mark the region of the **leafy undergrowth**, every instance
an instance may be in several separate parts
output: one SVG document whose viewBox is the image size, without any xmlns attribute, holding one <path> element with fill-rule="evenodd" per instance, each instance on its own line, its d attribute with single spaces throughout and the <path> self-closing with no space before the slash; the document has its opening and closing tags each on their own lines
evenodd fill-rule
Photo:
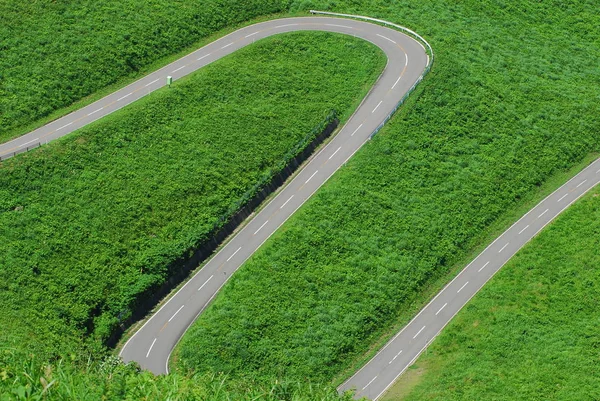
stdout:
<svg viewBox="0 0 600 401">
<path fill-rule="evenodd" d="M 87 0 L 16 2 L 12 0 L 0 0 L 0 121 L 0 142 L 8 139 L 28 128 L 32 128 L 32 123 L 112 84 L 138 76 L 155 62 L 181 50 L 221 29 L 263 15 L 287 10 L 289 0 L 251 0 L 241 1 L 201 0 L 166 2 L 154 0 L 112 0 L 99 2 Z"/>
<path fill-rule="evenodd" d="M 600 220 L 600 188 L 596 187 L 592 192 L 575 204 L 517 254 L 473 299 L 431 345 L 426 355 L 420 357 L 415 366 L 426 366 L 415 387 L 406 397 L 398 398 L 393 395 L 403 384 L 401 380 L 385 399 L 422 400 L 591 400 L 600 398 L 600 366 L 598 362 L 600 322 Z"/>
<path fill-rule="evenodd" d="M 549 4 L 522 0 L 498 2 L 469 1 L 458 3 L 409 1 L 382 6 L 360 3 L 336 2 L 335 10 L 384 17 L 415 29 L 429 40 L 437 55 L 432 72 L 403 109 L 366 147 L 359 152 L 243 266 L 186 334 L 178 349 L 177 367 L 182 371 L 225 371 L 236 377 L 273 378 L 310 378 L 316 381 L 337 380 L 368 353 L 412 309 L 427 302 L 429 288 L 456 269 L 455 265 L 488 240 L 491 227 L 501 228 L 516 209 L 540 196 L 540 186 L 556 174 L 580 162 L 586 155 L 600 148 L 600 69 L 599 31 L 600 17 L 594 4 L 576 1 Z M 319 0 L 309 4 L 319 9 Z"/>
<path fill-rule="evenodd" d="M 42 359 L 76 351 L 83 344 L 102 354 L 101 344 L 130 313 L 140 296 L 168 279 L 168 267 L 206 241 L 215 227 L 219 227 L 257 182 L 281 166 L 290 149 L 303 140 L 333 108 L 348 116 L 385 66 L 385 56 L 375 45 L 344 35 L 304 32 L 272 37 L 241 50 L 156 93 L 150 95 L 124 109 L 47 146 L 0 164 L 0 326 L 3 334 Z"/>
</svg>

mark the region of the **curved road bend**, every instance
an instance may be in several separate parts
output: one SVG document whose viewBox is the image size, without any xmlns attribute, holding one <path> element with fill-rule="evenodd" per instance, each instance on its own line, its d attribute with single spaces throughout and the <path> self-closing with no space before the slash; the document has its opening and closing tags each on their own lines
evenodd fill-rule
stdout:
<svg viewBox="0 0 600 401">
<path fill-rule="evenodd" d="M 178 78 L 260 39 L 279 33 L 304 30 L 318 30 L 352 35 L 374 43 L 384 51 L 388 59 L 386 68 L 362 103 L 338 134 L 298 173 L 296 177 L 214 256 L 127 341 L 120 353 L 124 361 L 136 361 L 144 368 L 158 374 L 168 373 L 168 362 L 171 351 L 187 329 L 229 278 L 269 237 L 282 224 L 350 157 L 366 142 L 373 131 L 390 113 L 403 96 L 420 77 L 428 62 L 428 58 L 422 46 L 411 38 L 397 31 L 377 25 L 354 20 L 324 17 L 306 17 L 275 20 L 243 28 L 214 42 L 153 74 L 105 100 L 107 112 L 120 105 L 118 98 L 129 101 L 143 95 L 146 87 L 157 88 L 164 85 L 168 74 Z M 87 108 L 93 112 L 104 103 Z"/>
</svg>

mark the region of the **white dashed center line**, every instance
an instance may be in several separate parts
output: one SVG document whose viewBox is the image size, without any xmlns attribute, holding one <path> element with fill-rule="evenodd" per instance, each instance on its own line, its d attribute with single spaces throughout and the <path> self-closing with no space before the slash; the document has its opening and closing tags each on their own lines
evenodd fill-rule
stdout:
<svg viewBox="0 0 600 401">
<path fill-rule="evenodd" d="M 424 326 L 413 336 L 413 340 L 414 339 L 424 330 L 426 326 Z"/>
<path fill-rule="evenodd" d="M 240 246 L 227 260 L 228 263 L 239 251 L 239 249 L 240 251 L 242 247 Z"/>
<path fill-rule="evenodd" d="M 372 380 L 367 383 L 362 389 L 363 390 L 364 390 L 379 376 L 375 376 Z"/>
<path fill-rule="evenodd" d="M 538 218 L 540 218 L 550 210 L 548 209 L 547 209 L 539 215 Z"/>
<path fill-rule="evenodd" d="M 132 94 L 133 93 L 129 93 L 123 96 L 116 100 L 119 101 L 120 101 L 126 98 Z"/>
<path fill-rule="evenodd" d="M 510 244 L 508 243 L 506 244 L 500 249 L 498 253 L 500 253 Z"/>
<path fill-rule="evenodd" d="M 172 322 L 170 321 L 173 320 L 174 317 L 183 309 L 184 305 L 182 305 L 171 317 L 168 321 L 168 322 Z"/>
<path fill-rule="evenodd" d="M 390 364 L 403 352 L 402 350 L 394 356 L 392 360 L 390 360 L 388 364 Z"/>
<path fill-rule="evenodd" d="M 88 116 L 92 115 L 102 110 L 104 107 L 101 108 L 96 110 L 92 112 L 87 115 Z"/>
<path fill-rule="evenodd" d="M 157 340 L 157 338 L 155 338 L 150 347 L 146 355 L 146 357 L 147 359 L 154 345 Z"/>
<path fill-rule="evenodd" d="M 399 77 L 398 78 L 394 84 L 391 89 L 394 89 L 396 85 L 397 85 L 401 78 L 401 76 Z"/>
<path fill-rule="evenodd" d="M 393 40 L 387 37 L 380 34 L 378 34 L 376 35 L 387 40 L 395 44 L 397 43 Z"/>
<path fill-rule="evenodd" d="M 351 27 L 342 25 L 332 24 L 324 24 L 327 26 L 338 27 L 350 29 L 354 29 Z"/>
<path fill-rule="evenodd" d="M 197 291 L 200 291 L 213 277 L 213 275 L 211 275 L 198 289 Z"/>
<path fill-rule="evenodd" d="M 329 158 L 328 160 L 331 160 L 335 155 L 341 148 L 341 145 Z"/>
<path fill-rule="evenodd" d="M 364 125 L 362 124 L 358 125 L 360 126 L 350 135 L 352 136 Z"/>
<path fill-rule="evenodd" d="M 223 49 L 224 49 L 232 45 L 234 42 L 232 42 L 228 44 L 220 48 Z"/>
<path fill-rule="evenodd" d="M 159 81 L 159 79 L 157 79 L 145 85 L 145 87 L 149 86 Z"/>
<path fill-rule="evenodd" d="M 63 127 L 61 127 L 56 130 L 59 130 L 67 127 L 71 125 L 73 122 L 71 122 L 67 124 L 62 126 Z"/>
<path fill-rule="evenodd" d="M 568 194 L 563 195 L 560 199 L 559 198 L 557 202 L 559 202 L 563 200 L 564 198 L 568 196 Z"/>
<path fill-rule="evenodd" d="M 22 147 L 27 145 L 40 139 L 38 138 L 40 137 L 36 138 L 25 143 L 18 146 L 18 147 Z"/>
<path fill-rule="evenodd" d="M 469 282 L 468 281 L 456 292 L 458 293 L 467 286 Z"/>
<path fill-rule="evenodd" d="M 172 73 L 174 73 L 186 67 L 184 66 L 186 65 L 182 66 L 172 71 Z"/>
<path fill-rule="evenodd" d="M 437 316 L 447 305 L 447 303 L 445 303 L 436 313 L 435 315 Z"/>
<path fill-rule="evenodd" d="M 317 174 L 318 170 L 314 172 L 305 182 L 306 185 L 316 174 Z"/>
<path fill-rule="evenodd" d="M 528 225 L 525 227 L 520 231 L 519 232 L 518 234 L 522 234 L 528 227 L 529 229 L 529 225 Z"/>
<path fill-rule="evenodd" d="M 279 208 L 282 209 L 294 196 L 295 195 L 291 195 L 289 199 L 284 202 L 284 204 Z"/>
<path fill-rule="evenodd" d="M 284 25 L 277 26 L 275 27 L 276 29 L 279 28 L 287 27 L 292 26 L 296 26 L 300 24 L 286 24 Z"/>
<path fill-rule="evenodd" d="M 587 180 L 582 181 L 580 184 L 579 184 L 575 187 L 578 188 L 584 184 Z"/>
<path fill-rule="evenodd" d="M 255 231 L 253 235 L 256 235 L 268 222 L 268 220 L 266 221 Z"/>
<path fill-rule="evenodd" d="M 245 38 L 246 38 L 250 37 L 259 33 L 260 32 L 255 32 L 253 33 L 252 33 L 248 35 L 245 36 Z"/>
<path fill-rule="evenodd" d="M 478 271 L 479 272 L 480 272 L 490 263 L 489 261 L 485 263 Z"/>
<path fill-rule="evenodd" d="M 382 101 L 381 100 L 373 110 L 372 113 L 373 113 L 377 110 L 380 105 L 381 105 Z"/>
<path fill-rule="evenodd" d="M 406 57 L 405 62 L 405 68 L 408 64 L 408 56 L 409 55 L 405 54 Z"/>
<path fill-rule="evenodd" d="M 207 54 L 198 58 L 197 61 L 201 60 L 211 55 L 211 53 L 210 53 L 208 54 Z"/>
</svg>

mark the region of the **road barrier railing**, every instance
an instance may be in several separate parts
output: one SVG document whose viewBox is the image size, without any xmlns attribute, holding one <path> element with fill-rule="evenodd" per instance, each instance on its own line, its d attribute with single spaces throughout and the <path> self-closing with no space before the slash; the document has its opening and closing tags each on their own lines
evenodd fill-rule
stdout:
<svg viewBox="0 0 600 401">
<path fill-rule="evenodd" d="M 434 59 L 434 53 L 432 48 L 428 42 L 421 36 L 412 30 L 397 24 L 384 20 L 365 16 L 322 11 L 314 10 L 310 10 L 311 15 L 312 14 L 333 16 L 356 19 L 374 22 L 397 29 L 403 32 L 418 41 L 423 46 L 428 57 L 427 66 L 417 80 L 399 101 L 394 108 L 383 121 L 370 135 L 369 138 L 371 138 L 377 134 L 406 100 L 431 69 Z"/>
</svg>

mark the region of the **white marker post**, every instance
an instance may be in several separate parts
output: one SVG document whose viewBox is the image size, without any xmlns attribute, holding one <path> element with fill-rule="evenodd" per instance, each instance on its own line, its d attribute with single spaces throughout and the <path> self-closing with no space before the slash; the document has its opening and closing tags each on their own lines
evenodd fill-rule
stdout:
<svg viewBox="0 0 600 401">
<path fill-rule="evenodd" d="M 171 87 L 172 81 L 172 76 L 167 76 L 167 84 L 170 88 Z"/>
</svg>

